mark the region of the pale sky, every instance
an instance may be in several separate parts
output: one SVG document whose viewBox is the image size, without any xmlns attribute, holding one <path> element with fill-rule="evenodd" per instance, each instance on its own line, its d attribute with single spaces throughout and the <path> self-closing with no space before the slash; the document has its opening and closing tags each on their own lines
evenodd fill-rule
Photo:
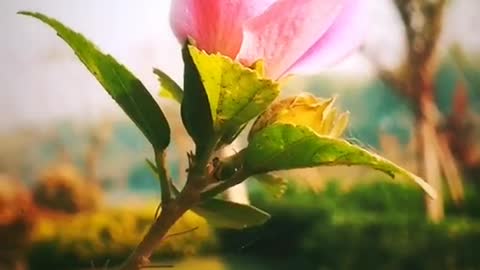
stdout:
<svg viewBox="0 0 480 270">
<path fill-rule="evenodd" d="M 19 10 L 39 11 L 57 19 L 88 37 L 104 51 L 110 53 L 137 75 L 152 93 L 156 94 L 158 86 L 157 80 L 151 71 L 153 66 L 159 68 L 170 74 L 177 81 L 181 81 L 182 67 L 180 48 L 170 30 L 168 19 L 170 1 L 165 0 L 13 0 L 0 0 L 0 83 L 0 132 L 7 132 L 19 128 L 38 126 L 66 119 L 83 120 L 96 119 L 107 113 L 118 113 L 119 109 L 77 59 L 69 48 L 55 34 L 51 29 L 37 21 L 27 17 L 16 15 Z M 365 0 L 371 7 L 371 19 L 369 31 L 366 35 L 366 42 L 388 66 L 394 66 L 402 52 L 402 43 L 397 40 L 403 30 L 395 26 L 398 18 L 392 8 L 391 0 Z M 480 10 L 480 0 L 455 0 L 449 12 L 445 32 L 445 41 L 460 40 L 468 50 L 479 52 L 480 47 L 479 34 L 480 20 L 478 14 Z M 363 56 L 354 56 L 331 70 L 336 73 L 363 76 L 372 71 Z"/>
</svg>

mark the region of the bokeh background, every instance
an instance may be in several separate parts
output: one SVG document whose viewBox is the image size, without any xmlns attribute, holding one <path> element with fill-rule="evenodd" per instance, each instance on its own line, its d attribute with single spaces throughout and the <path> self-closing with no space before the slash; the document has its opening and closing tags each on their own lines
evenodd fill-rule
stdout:
<svg viewBox="0 0 480 270">
<path fill-rule="evenodd" d="M 337 94 L 339 106 L 352 113 L 351 125 L 346 135 L 348 139 L 383 155 L 421 175 L 444 194 L 439 201 L 430 201 L 414 186 L 401 180 L 395 181 L 375 172 L 357 168 L 322 168 L 280 173 L 279 185 L 273 186 L 252 179 L 248 184 L 251 203 L 271 212 L 274 217 L 265 226 L 239 231 L 222 230 L 211 227 L 199 217 L 189 213 L 174 229 L 178 232 L 199 227 L 193 232 L 169 239 L 157 255 L 158 262 L 174 265 L 178 269 L 388 269 L 480 269 L 480 258 L 474 254 L 480 246 L 480 82 L 480 2 L 476 0 L 368 0 L 370 22 L 362 47 L 344 61 L 316 76 L 296 78 L 284 89 L 283 95 L 292 95 L 304 91 L 327 97 Z M 15 14 L 20 10 L 39 11 L 54 17 L 83 34 L 127 66 L 142 80 L 172 120 L 174 144 L 169 148 L 169 164 L 174 178 L 181 183 L 187 166 L 186 153 L 192 146 L 178 118 L 178 104 L 158 97 L 159 84 L 151 68 L 160 68 L 181 84 L 183 67 L 179 46 L 169 28 L 169 1 L 79 0 L 1 0 L 0 6 L 0 269 L 89 269 L 120 262 L 136 244 L 152 219 L 160 194 L 158 184 L 144 161 L 151 155 L 147 142 L 65 44 L 48 28 L 34 20 Z"/>
</svg>

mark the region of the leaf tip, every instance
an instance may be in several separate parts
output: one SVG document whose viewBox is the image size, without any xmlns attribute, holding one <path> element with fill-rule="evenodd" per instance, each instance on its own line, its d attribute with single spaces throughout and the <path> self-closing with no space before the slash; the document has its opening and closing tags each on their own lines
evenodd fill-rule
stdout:
<svg viewBox="0 0 480 270">
<path fill-rule="evenodd" d="M 429 184 L 426 181 L 419 177 L 414 175 L 412 175 L 412 179 L 428 194 L 430 198 L 434 200 L 438 198 L 438 195 L 436 190 Z"/>
<path fill-rule="evenodd" d="M 161 75 L 164 73 L 162 71 L 156 68 L 152 68 L 153 73 L 157 75 Z"/>
<path fill-rule="evenodd" d="M 15 14 L 29 16 L 33 16 L 34 14 L 33 12 L 21 10 L 19 11 Z"/>
</svg>

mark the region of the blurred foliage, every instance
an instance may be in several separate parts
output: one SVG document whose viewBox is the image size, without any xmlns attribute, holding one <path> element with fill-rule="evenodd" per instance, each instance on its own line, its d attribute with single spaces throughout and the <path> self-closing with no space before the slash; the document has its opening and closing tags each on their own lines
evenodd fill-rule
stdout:
<svg viewBox="0 0 480 270">
<path fill-rule="evenodd" d="M 34 232 L 32 245 L 29 256 L 29 261 L 32 269 L 57 269 L 90 267 L 92 262 L 98 266 L 104 265 L 108 260 L 109 265 L 115 265 L 123 261 L 137 245 L 153 220 L 154 207 L 149 207 L 142 210 L 136 209 L 112 209 L 91 213 L 85 213 L 58 219 L 41 219 Z M 194 213 L 188 213 L 172 228 L 171 233 L 179 234 L 167 238 L 157 250 L 153 258 L 177 257 L 175 256 L 191 255 L 211 249 L 215 244 L 214 236 L 205 221 Z"/>
<path fill-rule="evenodd" d="M 229 230 L 218 230 L 216 237 L 203 219 L 190 212 L 173 228 L 172 233 L 183 232 L 198 227 L 196 230 L 167 239 L 155 255 L 157 259 L 173 258 L 216 250 L 222 255 L 226 270 L 242 264 L 228 259 L 228 254 L 280 269 L 351 269 L 465 269 L 479 269 L 480 258 L 474 254 L 480 244 L 480 192 L 468 187 L 465 202 L 459 207 L 447 201 L 447 220 L 439 225 L 430 224 L 425 218 L 422 191 L 412 185 L 386 181 L 374 181 L 368 184 L 355 185 L 346 191 L 337 181 L 331 181 L 320 193 L 306 187 L 290 184 L 281 198 L 274 198 L 266 191 L 256 188 L 251 197 L 253 204 L 271 213 L 273 217 L 266 225 L 241 231 Z M 111 266 L 123 260 L 135 246 L 153 220 L 154 204 L 150 207 L 111 209 L 56 218 L 41 218 L 35 229 L 29 259 L 32 269 L 58 269 L 90 267 L 91 263 L 101 267 L 107 260 Z M 219 250 L 217 238 L 221 245 Z"/>
<path fill-rule="evenodd" d="M 312 263 L 316 268 L 329 269 L 465 269 L 478 269 L 480 261 L 475 251 L 478 247 L 480 239 L 480 222 L 461 219 L 451 219 L 440 225 L 434 225 L 408 216 L 380 215 L 361 215 L 350 215 L 316 223 L 306 235 L 301 244 L 301 249 L 305 251 L 304 256 L 310 258 L 314 258 Z"/>
<path fill-rule="evenodd" d="M 319 76 L 311 79 L 305 88 L 316 95 L 326 97 L 340 93 L 338 100 L 341 108 L 348 109 L 351 113 L 351 124 L 347 136 L 352 137 L 364 143 L 375 147 L 379 146 L 379 131 L 396 135 L 404 144 L 410 140 L 413 123 L 413 116 L 407 99 L 393 91 L 392 87 L 378 79 L 367 82 L 359 81 L 351 81 L 330 76 Z M 463 82 L 467 87 L 471 108 L 480 113 L 480 66 L 473 61 L 468 65 L 458 65 L 458 56 L 453 55 L 443 59 L 435 76 L 436 98 L 440 111 L 446 114 L 450 113 L 452 106 L 452 99 L 458 82 Z"/>
<path fill-rule="evenodd" d="M 265 226 L 242 231 L 222 230 L 218 231 L 223 250 L 230 254 L 239 254 L 257 257 L 262 260 L 270 260 L 283 265 L 284 269 L 382 269 L 480 269 L 480 259 L 475 252 L 480 246 L 480 197 L 478 191 L 469 188 L 463 205 L 459 207 L 447 201 L 447 218 L 443 223 L 435 225 L 428 222 L 424 214 L 423 193 L 414 186 L 395 183 L 391 181 L 357 185 L 347 191 L 342 190 L 337 182 L 330 182 L 322 192 L 316 193 L 304 187 L 296 187 L 291 184 L 282 199 L 275 199 L 261 191 L 255 192 L 252 197 L 253 204 L 271 213 L 272 218 Z"/>
<path fill-rule="evenodd" d="M 437 86 L 437 103 L 444 114 L 449 114 L 451 111 L 455 89 L 457 84 L 460 82 L 464 84 L 468 93 L 469 100 L 471 108 L 476 112 L 480 112 L 480 78 L 479 74 L 480 68 L 472 66 L 463 67 L 458 65 L 453 59 L 447 59 L 439 69 L 437 75 L 436 88 Z"/>
<path fill-rule="evenodd" d="M 96 185 L 87 181 L 76 169 L 76 168 L 68 164 L 61 164 L 49 169 L 42 175 L 40 177 L 39 181 L 34 188 L 33 193 L 34 199 L 36 204 L 41 207 L 66 213 L 77 213 L 87 211 L 92 211 L 98 208 L 101 200 L 101 191 Z"/>
<path fill-rule="evenodd" d="M 20 263 L 17 261 L 22 260 L 27 250 L 35 220 L 35 212 L 31 196 L 28 190 L 17 182 L 5 176 L 0 175 L 0 269 L 8 269 L 14 265 Z"/>
</svg>

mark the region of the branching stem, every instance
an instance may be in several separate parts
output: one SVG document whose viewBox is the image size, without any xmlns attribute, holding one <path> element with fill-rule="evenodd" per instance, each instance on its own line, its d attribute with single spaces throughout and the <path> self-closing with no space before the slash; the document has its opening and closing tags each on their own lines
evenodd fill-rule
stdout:
<svg viewBox="0 0 480 270">
<path fill-rule="evenodd" d="M 155 249 L 162 239 L 164 239 L 169 230 L 175 223 L 189 208 L 188 206 L 180 207 L 179 200 L 175 200 L 163 207 L 159 217 L 152 225 L 143 239 L 134 251 L 126 261 L 120 268 L 120 270 L 139 270 L 150 263 L 149 259 Z"/>
<path fill-rule="evenodd" d="M 119 270 L 139 270 L 150 264 L 149 259 L 157 246 L 165 239 L 170 228 L 190 209 L 201 201 L 200 193 L 208 183 L 209 177 L 207 167 L 208 163 L 216 145 L 215 141 L 208 146 L 207 150 L 200 153 L 196 153 L 193 164 L 189 170 L 186 185 L 176 198 L 171 198 L 171 186 L 165 166 L 165 157 L 163 152 L 155 152 L 155 156 L 157 168 L 162 190 L 162 208 L 159 216 L 151 226 L 141 242 L 121 267 Z"/>
</svg>

